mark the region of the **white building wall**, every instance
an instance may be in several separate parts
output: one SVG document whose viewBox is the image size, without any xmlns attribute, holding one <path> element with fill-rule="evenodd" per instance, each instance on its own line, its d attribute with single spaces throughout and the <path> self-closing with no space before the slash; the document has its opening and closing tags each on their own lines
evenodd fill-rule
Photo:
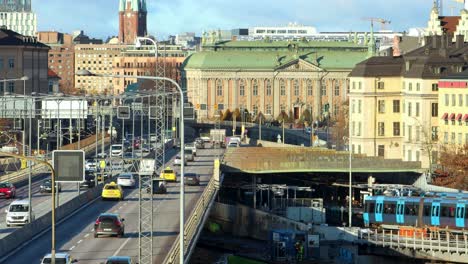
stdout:
<svg viewBox="0 0 468 264">
<path fill-rule="evenodd" d="M 10 30 L 14 31 L 22 35 L 27 36 L 36 36 L 37 26 L 37 18 L 35 13 L 31 12 L 0 12 L 0 26 L 6 26 Z"/>
</svg>

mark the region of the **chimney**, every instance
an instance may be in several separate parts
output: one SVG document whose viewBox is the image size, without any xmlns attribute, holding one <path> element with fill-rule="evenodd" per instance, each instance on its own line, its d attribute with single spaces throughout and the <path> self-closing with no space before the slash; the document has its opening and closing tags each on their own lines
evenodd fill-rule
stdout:
<svg viewBox="0 0 468 264">
<path fill-rule="evenodd" d="M 456 48 L 459 49 L 463 47 L 464 45 L 464 36 L 460 34 L 461 35 L 457 35 L 456 38 Z"/>
</svg>

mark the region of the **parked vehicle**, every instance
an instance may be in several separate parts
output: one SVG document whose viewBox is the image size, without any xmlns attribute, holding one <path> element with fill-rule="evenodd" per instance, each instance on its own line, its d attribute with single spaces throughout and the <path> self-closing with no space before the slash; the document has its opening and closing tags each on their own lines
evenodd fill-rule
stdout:
<svg viewBox="0 0 468 264">
<path fill-rule="evenodd" d="M 1 182 L 0 185 L 0 197 L 9 198 L 7 199 L 14 198 L 16 195 L 16 189 L 14 185 L 8 182 Z"/>
<path fill-rule="evenodd" d="M 27 200 L 16 200 L 11 203 L 5 211 L 6 215 L 6 226 L 8 227 L 12 225 L 24 225 L 29 223 L 29 201 Z M 32 220 L 36 219 L 35 218 L 34 212 L 32 212 L 31 217 Z"/>
<path fill-rule="evenodd" d="M 104 213 L 100 214 L 96 221 L 94 225 L 94 237 L 96 238 L 100 235 L 108 235 L 112 236 L 123 237 L 125 232 L 124 219 L 119 216 L 118 214 Z"/>
<path fill-rule="evenodd" d="M 194 173 L 184 173 L 184 184 L 187 185 L 192 186 L 196 186 L 200 185 L 200 178 L 198 174 Z"/>
<path fill-rule="evenodd" d="M 56 252 L 55 255 L 55 263 L 58 264 L 67 264 L 76 263 L 78 260 L 72 258 L 70 254 L 65 252 Z M 48 264 L 52 263 L 52 253 L 51 255 L 50 253 L 43 257 L 41 264 Z"/>
</svg>

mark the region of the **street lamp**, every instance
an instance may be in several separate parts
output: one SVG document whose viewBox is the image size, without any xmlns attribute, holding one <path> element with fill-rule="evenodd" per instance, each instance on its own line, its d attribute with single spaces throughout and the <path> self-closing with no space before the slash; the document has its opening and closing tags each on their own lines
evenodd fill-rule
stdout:
<svg viewBox="0 0 468 264">
<path fill-rule="evenodd" d="M 343 139 L 343 140 L 348 141 L 348 145 L 349 161 L 349 190 L 348 209 L 348 217 L 349 227 L 352 227 L 352 153 L 351 142 L 351 138 L 349 137 L 344 136 Z"/>
<path fill-rule="evenodd" d="M 179 245 L 180 251 L 179 255 L 180 261 L 179 263 L 184 264 L 184 166 L 185 160 L 184 149 L 185 151 L 184 142 L 184 108 L 183 99 L 184 97 L 182 89 L 177 82 L 172 79 L 164 77 L 152 76 L 137 76 L 123 75 L 95 74 L 87 70 L 78 70 L 75 74 L 79 76 L 94 76 L 98 77 L 119 78 L 131 78 L 151 80 L 157 80 L 166 81 L 172 83 L 178 90 L 181 102 L 179 106 L 180 117 L 179 124 L 181 136 L 181 147 L 180 151 L 181 163 L 181 168 L 180 175 L 181 173 L 180 190 L 180 224 Z"/>
</svg>

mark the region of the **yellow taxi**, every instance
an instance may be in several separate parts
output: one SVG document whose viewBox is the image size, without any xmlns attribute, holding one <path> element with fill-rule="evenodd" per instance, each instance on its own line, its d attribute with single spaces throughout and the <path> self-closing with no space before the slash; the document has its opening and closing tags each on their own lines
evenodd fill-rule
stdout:
<svg viewBox="0 0 468 264">
<path fill-rule="evenodd" d="M 102 198 L 103 200 L 108 199 L 114 199 L 123 200 L 124 196 L 122 188 L 114 182 L 109 182 L 111 183 L 106 184 L 103 189 L 102 192 Z"/>
<path fill-rule="evenodd" d="M 176 182 L 177 180 L 177 176 L 175 171 L 169 167 L 166 167 L 165 169 L 161 171 L 160 176 L 160 178 L 165 180 L 168 181 L 172 181 Z"/>
</svg>

